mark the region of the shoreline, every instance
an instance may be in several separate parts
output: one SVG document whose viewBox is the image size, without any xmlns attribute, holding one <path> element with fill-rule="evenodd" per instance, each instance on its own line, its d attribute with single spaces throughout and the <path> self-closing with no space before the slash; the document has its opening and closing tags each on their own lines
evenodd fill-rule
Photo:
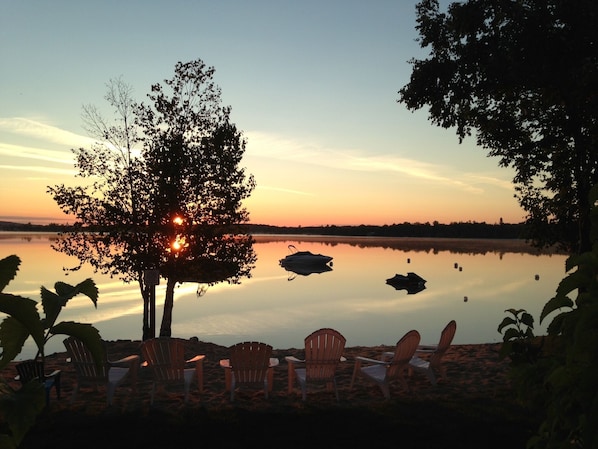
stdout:
<svg viewBox="0 0 598 449">
<path fill-rule="evenodd" d="M 27 435 L 19 449 L 54 447 L 68 448 L 143 447 L 183 447 L 196 445 L 213 448 L 228 448 L 258 444 L 262 447 L 305 447 L 307 440 L 312 447 L 360 447 L 377 442 L 387 445 L 398 438 L 402 445 L 412 448 L 479 448 L 482 441 L 485 448 L 523 447 L 538 425 L 539 419 L 517 403 L 508 376 L 509 361 L 498 359 L 499 344 L 452 345 L 443 359 L 448 376 L 433 386 L 423 374 L 415 373 L 408 378 L 409 392 L 403 391 L 398 384 L 391 384 L 391 400 L 385 400 L 378 386 L 362 379 L 357 380 L 353 389 L 349 388 L 356 355 L 377 358 L 382 352 L 395 349 L 389 346 L 355 346 L 345 348 L 346 362 L 341 363 L 337 372 L 338 403 L 333 393 L 318 386 L 309 386 L 306 401 L 302 402 L 300 390 L 296 384 L 292 393 L 287 392 L 287 366 L 284 357 L 290 354 L 302 359 L 303 348 L 274 349 L 273 354 L 281 363 L 274 369 L 273 389 L 266 400 L 262 388 L 238 390 L 233 404 L 225 387 L 223 370 L 218 361 L 229 356 L 227 347 L 191 339 L 186 341 L 186 357 L 204 353 L 204 391 L 201 395 L 193 384 L 188 405 L 184 403 L 182 388 L 171 387 L 157 394 L 153 406 L 149 405 L 151 380 L 141 371 L 136 394 L 127 381 L 116 389 L 113 406 L 107 407 L 104 389 L 82 388 L 74 403 L 70 403 L 74 373 L 66 361 L 66 352 L 47 355 L 47 370 L 62 369 L 62 398 L 58 401 L 52 389 L 50 404 Z M 140 341 L 120 340 L 107 342 L 109 358 L 113 360 L 132 354 L 140 354 Z M 6 379 L 16 372 L 13 366 L 2 371 Z"/>
<path fill-rule="evenodd" d="M 402 391 L 398 383 L 391 391 L 391 397 L 400 398 L 406 394 L 427 399 L 456 396 L 462 398 L 466 395 L 471 397 L 494 396 L 504 394 L 511 390 L 508 376 L 509 360 L 499 360 L 498 354 L 502 343 L 457 344 L 450 347 L 443 359 L 447 372 L 447 380 L 441 380 L 433 387 L 424 375 L 416 373 L 409 377 L 408 382 L 412 391 L 408 393 Z M 229 405 L 229 396 L 224 390 L 224 371 L 219 365 L 219 360 L 228 358 L 228 347 L 193 339 L 185 340 L 186 360 L 200 354 L 207 356 L 203 362 L 204 376 L 204 393 L 192 392 L 190 402 L 201 403 L 202 407 L 220 407 Z M 382 352 L 394 350 L 394 346 L 356 346 L 346 347 L 343 353 L 347 360 L 339 365 L 337 376 L 339 395 L 355 405 L 384 402 L 382 394 L 377 386 L 359 379 L 351 391 L 349 387 L 356 356 L 379 358 Z M 287 363 L 284 358 L 290 355 L 303 359 L 303 348 L 273 349 L 273 357 L 278 358 L 280 363 L 274 370 L 273 400 L 263 400 L 261 406 L 275 405 L 278 400 L 288 402 L 301 402 L 300 391 L 296 384 L 294 394 L 289 395 L 287 391 Z M 67 351 L 53 353 L 46 356 L 46 371 L 61 370 L 63 399 L 57 402 L 53 396 L 51 402 L 52 408 L 68 408 L 73 384 L 76 378 L 73 368 L 67 361 Z M 140 369 L 137 394 L 131 395 L 129 382 L 125 380 L 125 387 L 118 387 L 115 396 L 115 407 L 142 408 L 149 406 L 149 374 Z M 115 360 L 131 355 L 141 355 L 139 340 L 106 341 L 109 360 Z M 86 403 L 86 409 L 93 408 L 102 409 L 105 393 L 83 388 L 73 407 L 82 407 L 81 401 Z M 244 397 L 252 402 L 263 395 L 263 390 L 240 390 L 237 402 L 242 403 Z M 180 404 L 182 397 L 180 389 L 175 388 L 164 398 L 169 408 Z M 19 385 L 14 379 L 17 361 L 13 361 L 3 372 L 3 377 L 17 389 Z M 321 392 L 314 386 L 315 395 L 325 402 L 334 403 L 333 395 Z"/>
</svg>

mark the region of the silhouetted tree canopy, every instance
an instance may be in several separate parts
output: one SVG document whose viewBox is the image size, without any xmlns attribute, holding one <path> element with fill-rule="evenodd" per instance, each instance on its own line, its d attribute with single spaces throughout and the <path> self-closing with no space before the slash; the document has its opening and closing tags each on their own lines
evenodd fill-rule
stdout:
<svg viewBox="0 0 598 449">
<path fill-rule="evenodd" d="M 472 0 L 451 3 L 446 12 L 441 12 L 437 0 L 423 0 L 417 4 L 417 28 L 421 47 L 429 51 L 428 58 L 411 60 L 413 69 L 409 83 L 399 90 L 399 101 L 412 110 L 428 107 L 431 123 L 446 128 L 455 128 L 460 141 L 473 135 L 490 156 L 498 157 L 500 166 L 515 168 L 515 195 L 527 215 L 528 237 L 540 246 L 558 243 L 570 251 L 590 250 L 588 192 L 598 180 L 598 16 L 598 3 L 594 0 Z"/>
<path fill-rule="evenodd" d="M 222 281 L 237 282 L 244 276 L 249 276 L 255 260 L 251 237 L 239 230 L 238 225 L 248 221 L 248 212 L 241 205 L 255 187 L 254 179 L 239 166 L 247 144 L 242 134 L 230 120 L 231 107 L 221 105 L 221 91 L 213 82 L 214 69 L 197 60 L 186 63 L 176 63 L 174 77 L 152 86 L 148 104 L 133 103 L 131 88 L 120 80 L 111 80 L 106 98 L 117 114 L 115 124 L 108 123 L 92 105 L 84 107 L 83 116 L 87 129 L 99 141 L 90 148 L 74 149 L 79 176 L 89 181 L 75 188 L 61 184 L 47 189 L 64 212 L 77 218 L 74 226 L 54 248 L 79 258 L 81 264 L 88 262 L 96 269 L 127 281 L 137 280 L 144 300 L 144 339 L 149 336 L 148 306 L 152 290 L 151 277 L 144 277 L 145 270 L 156 270 L 168 281 L 160 336 L 170 336 L 175 284 L 183 282 L 214 283 Z"/>
</svg>

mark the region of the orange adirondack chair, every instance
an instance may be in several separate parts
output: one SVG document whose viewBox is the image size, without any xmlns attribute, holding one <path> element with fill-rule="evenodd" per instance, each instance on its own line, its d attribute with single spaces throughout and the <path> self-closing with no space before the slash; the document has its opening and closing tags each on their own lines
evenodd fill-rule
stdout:
<svg viewBox="0 0 598 449">
<path fill-rule="evenodd" d="M 301 387 L 302 395 L 302 400 L 306 400 L 307 383 L 325 383 L 328 390 L 334 390 L 338 402 L 339 398 L 336 382 L 336 373 L 339 363 L 346 360 L 342 355 L 346 341 L 345 337 L 335 330 L 328 328 L 324 328 L 316 331 L 305 338 L 305 359 L 301 360 L 291 356 L 284 357 L 288 364 L 288 392 L 292 394 L 295 378 Z"/>
<path fill-rule="evenodd" d="M 76 373 L 76 381 L 73 391 L 71 402 L 74 402 L 81 386 L 87 384 L 95 386 L 102 385 L 106 387 L 107 391 L 107 401 L 108 405 L 112 404 L 115 390 L 125 379 L 129 375 L 131 375 L 132 390 L 136 391 L 137 377 L 137 372 L 140 359 L 138 355 L 133 355 L 114 361 L 108 360 L 106 352 L 104 352 L 104 359 L 101 367 L 97 366 L 91 354 L 85 346 L 83 342 L 73 337 L 69 337 L 63 341 Z"/>
<path fill-rule="evenodd" d="M 147 340 L 142 343 L 142 354 L 145 361 L 143 366 L 147 366 L 151 371 L 153 379 L 151 393 L 151 404 L 153 404 L 157 385 L 161 387 L 174 384 L 183 385 L 184 389 L 184 399 L 187 404 L 189 397 L 191 383 L 196 377 L 200 393 L 203 392 L 203 362 L 206 355 L 197 355 L 187 361 L 185 358 L 185 340 L 176 338 L 161 337 Z M 186 365 L 194 365 L 194 368 L 185 368 Z"/>
<path fill-rule="evenodd" d="M 440 378 L 447 379 L 446 368 L 441 362 L 443 357 L 449 348 L 456 332 L 456 322 L 452 319 L 442 331 L 438 345 L 432 346 L 419 346 L 415 355 L 410 362 L 410 370 L 424 373 L 433 385 L 437 384 L 437 379 L 435 373 L 438 373 Z M 423 358 L 419 356 L 425 354 L 429 357 Z"/>
<path fill-rule="evenodd" d="M 356 358 L 351 384 L 351 389 L 358 374 L 367 379 L 376 383 L 380 388 L 385 398 L 390 400 L 390 383 L 395 380 L 399 382 L 405 390 L 409 391 L 409 387 L 405 378 L 405 374 L 408 370 L 410 361 L 414 354 L 420 341 L 420 336 L 419 332 L 415 330 L 411 330 L 404 335 L 397 343 L 394 353 L 384 352 L 380 360 L 357 356 Z M 367 366 L 362 366 L 363 363 L 367 363 Z"/>
<path fill-rule="evenodd" d="M 230 347 L 230 359 L 226 359 L 220 360 L 220 366 L 224 368 L 226 390 L 230 391 L 231 401 L 234 401 L 235 388 L 243 386 L 256 387 L 263 387 L 266 400 L 270 391 L 272 391 L 273 379 L 273 367 L 278 365 L 278 359 L 271 357 L 273 349 L 271 345 L 259 342 L 254 342 L 250 341 L 238 343 Z"/>
</svg>

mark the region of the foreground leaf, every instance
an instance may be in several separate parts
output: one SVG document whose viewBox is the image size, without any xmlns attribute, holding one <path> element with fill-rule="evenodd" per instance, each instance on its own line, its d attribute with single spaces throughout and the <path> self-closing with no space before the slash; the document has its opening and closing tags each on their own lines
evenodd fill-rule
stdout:
<svg viewBox="0 0 598 449">
<path fill-rule="evenodd" d="M 4 289 L 8 284 L 16 275 L 19 266 L 21 262 L 20 258 L 15 255 L 11 255 L 0 260 L 0 292 L 4 290 Z"/>
<path fill-rule="evenodd" d="M 21 352 L 25 342 L 28 338 L 30 334 L 27 328 L 24 326 L 17 320 L 12 317 L 7 317 L 0 324 L 0 346 L 2 349 L 2 353 L 0 359 L 0 370 L 6 368 L 15 357 Z"/>
</svg>

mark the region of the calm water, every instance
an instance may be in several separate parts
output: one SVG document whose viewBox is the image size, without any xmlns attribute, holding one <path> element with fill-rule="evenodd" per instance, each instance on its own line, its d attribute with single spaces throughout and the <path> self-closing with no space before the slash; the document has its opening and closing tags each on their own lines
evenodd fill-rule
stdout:
<svg viewBox="0 0 598 449">
<path fill-rule="evenodd" d="M 506 308 L 526 308 L 538 320 L 543 306 L 554 294 L 559 281 L 563 278 L 566 256 L 513 252 L 509 249 L 464 250 L 459 248 L 449 249 L 443 240 L 429 241 L 420 247 L 414 239 L 339 238 L 291 236 L 257 236 L 254 248 L 259 260 L 250 278 L 237 285 L 222 284 L 210 287 L 202 297 L 196 296 L 197 284 L 185 284 L 176 289 L 172 331 L 173 336 L 185 338 L 196 336 L 201 340 L 227 346 L 243 340 L 262 340 L 278 348 L 302 347 L 304 336 L 319 328 L 333 327 L 347 337 L 347 346 L 394 344 L 409 329 L 418 329 L 424 343 L 436 343 L 441 329 L 451 319 L 456 319 L 458 326 L 454 342 L 458 344 L 500 342 L 502 337 L 496 330 Z M 105 340 L 141 338 L 142 302 L 137 286 L 94 273 L 89 267 L 66 276 L 61 267 L 75 265 L 76 261 L 52 250 L 49 243 L 58 236 L 51 234 L 0 233 L 0 258 L 16 253 L 22 260 L 20 271 L 4 292 L 22 295 L 40 301 L 39 291 L 42 284 L 53 291 L 54 282 L 61 280 L 73 285 L 91 276 L 101 290 L 97 308 L 84 296 L 72 298 L 59 319 L 93 323 Z M 293 275 L 280 266 L 278 261 L 289 253 L 289 243 L 300 249 L 329 255 L 334 258 L 332 271 L 307 276 Z M 405 290 L 396 290 L 384 281 L 398 273 L 405 274 L 411 270 L 427 280 L 426 289 L 416 294 L 407 294 Z M 163 280 L 157 291 L 157 324 L 159 329 L 165 284 Z M 50 341 L 48 352 L 63 351 L 61 335 Z M 19 358 L 32 357 L 33 345 L 29 343 Z M 535 329 L 537 334 L 545 332 L 543 327 Z"/>
</svg>

